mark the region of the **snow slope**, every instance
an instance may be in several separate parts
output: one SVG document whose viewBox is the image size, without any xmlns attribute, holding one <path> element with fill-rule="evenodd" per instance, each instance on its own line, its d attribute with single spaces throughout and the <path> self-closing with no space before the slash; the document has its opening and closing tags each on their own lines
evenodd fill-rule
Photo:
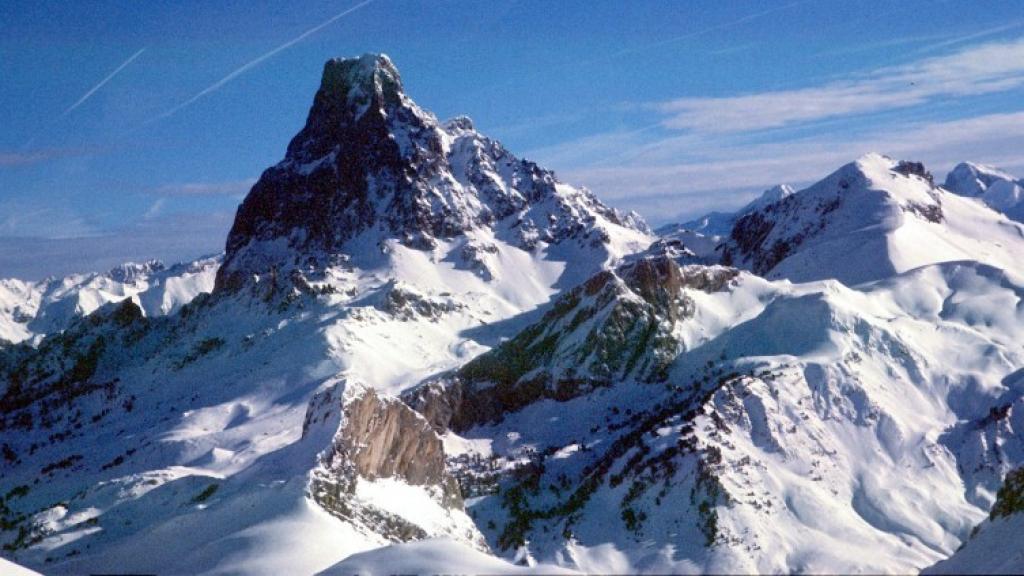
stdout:
<svg viewBox="0 0 1024 576">
<path fill-rule="evenodd" d="M 0 558 L 0 573 L 1 573 L 7 576 L 35 576 L 40 573 L 33 571 Z"/>
<path fill-rule="evenodd" d="M 1024 469 L 1017 469 L 1007 475 L 999 492 L 996 503 L 987 519 L 972 531 L 970 537 L 954 555 L 925 570 L 925 574 L 1018 574 L 1024 571 L 1024 549 L 1020 544 L 1021 531 L 1024 527 Z"/>
<path fill-rule="evenodd" d="M 990 166 L 971 163 L 960 163 L 947 176 L 944 187 L 961 196 L 977 198 L 993 209 L 1004 214 L 1009 218 L 1024 223 L 1024 180 L 1019 180 L 1005 172 Z"/>
<path fill-rule="evenodd" d="M 433 574 L 456 573 L 479 574 L 570 574 L 574 572 L 548 564 L 529 566 L 516 565 L 450 540 L 425 540 L 385 547 L 353 555 L 320 573 L 321 576 L 347 576 L 353 574 L 372 576 L 386 576 L 392 574 Z"/>
<path fill-rule="evenodd" d="M 1004 416 L 1016 423 L 1022 388 L 1008 375 L 1024 363 L 1023 279 L 981 264 L 965 262 L 926 266 L 855 290 L 833 281 L 802 284 L 770 283 L 746 274 L 719 292 L 682 288 L 697 306 L 693 317 L 682 321 L 681 333 L 717 323 L 718 328 L 690 338 L 667 377 L 655 383 L 628 380 L 563 402 L 543 398 L 497 422 L 467 429 L 459 461 L 473 493 L 483 494 L 470 505 L 492 546 L 510 556 L 526 549 L 533 558 L 585 571 L 708 572 L 908 572 L 927 566 L 953 552 L 991 505 L 1001 474 L 1024 460 L 1016 427 L 993 427 L 985 420 L 1009 400 L 1013 406 Z M 480 471 L 494 468 L 511 470 L 496 481 Z M 969 432 L 970 441 L 955 433 L 958 426 Z"/>
</svg>

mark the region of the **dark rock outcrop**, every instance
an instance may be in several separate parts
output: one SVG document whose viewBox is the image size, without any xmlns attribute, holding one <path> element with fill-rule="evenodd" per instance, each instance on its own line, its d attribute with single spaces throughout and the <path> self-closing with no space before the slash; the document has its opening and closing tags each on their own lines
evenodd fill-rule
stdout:
<svg viewBox="0 0 1024 576">
<path fill-rule="evenodd" d="M 1002 487 L 999 489 L 996 501 L 990 513 L 990 519 L 994 519 L 1024 512 L 1024 466 L 1010 472 L 1005 476 Z"/>
</svg>

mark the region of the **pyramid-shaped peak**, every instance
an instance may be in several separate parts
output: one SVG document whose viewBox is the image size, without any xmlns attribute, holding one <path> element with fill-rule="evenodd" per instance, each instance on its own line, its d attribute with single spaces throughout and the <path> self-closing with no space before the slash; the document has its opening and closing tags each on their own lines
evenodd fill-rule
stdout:
<svg viewBox="0 0 1024 576">
<path fill-rule="evenodd" d="M 552 172 L 508 152 L 499 143 L 476 133 L 468 117 L 459 117 L 443 125 L 403 92 L 399 73 L 387 55 L 369 54 L 354 58 L 331 59 L 325 64 L 322 81 L 304 126 L 288 145 L 284 160 L 265 171 L 240 206 L 226 244 L 224 264 L 218 272 L 217 286 L 236 288 L 264 277 L 272 286 L 291 271 L 314 276 L 326 270 L 338 255 L 357 253 L 365 244 L 395 242 L 412 249 L 431 250 L 474 229 L 499 230 L 507 244 L 526 251 L 565 240 L 592 244 L 598 251 L 613 239 L 598 224 L 623 228 L 628 237 L 644 233 L 641 223 L 601 204 L 590 192 L 559 183 Z M 348 246 L 358 235 L 362 244 Z"/>
</svg>

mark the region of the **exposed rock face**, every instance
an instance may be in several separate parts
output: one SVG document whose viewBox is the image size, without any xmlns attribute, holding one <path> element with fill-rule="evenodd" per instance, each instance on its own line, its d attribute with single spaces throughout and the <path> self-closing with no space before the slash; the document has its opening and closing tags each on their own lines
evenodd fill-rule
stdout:
<svg viewBox="0 0 1024 576">
<path fill-rule="evenodd" d="M 365 478 L 398 477 L 413 485 L 445 485 L 449 479 L 445 474 L 443 445 L 440 439 L 423 418 L 397 399 L 383 400 L 371 389 L 347 404 L 345 409 L 346 425 L 334 448 L 342 448 L 355 465 L 358 473 Z"/>
<path fill-rule="evenodd" d="M 359 58 L 328 60 L 305 127 L 290 141 L 284 161 L 265 171 L 239 209 L 227 241 L 225 262 L 217 278 L 217 290 L 234 290 L 253 278 L 275 285 L 290 277 L 292 269 L 313 275 L 345 250 L 345 243 L 364 233 L 371 234 L 370 243 L 392 237 L 413 248 L 430 249 L 438 240 L 456 237 L 471 229 L 509 220 L 495 231 L 511 243 L 530 250 L 539 242 L 551 243 L 570 238 L 604 241 L 600 233 L 590 236 L 597 217 L 633 229 L 645 229 L 638 217 L 624 216 L 601 204 L 589 191 L 559 185 L 553 173 L 507 152 L 499 143 L 477 133 L 469 119 L 462 116 L 443 124 L 405 95 L 398 71 L 385 55 L 365 55 Z"/>
<path fill-rule="evenodd" d="M 496 349 L 479 357 L 454 373 L 426 383 L 407 396 L 407 401 L 438 428 L 466 429 L 474 425 L 499 420 L 503 415 L 545 398 L 564 401 L 619 380 L 635 378 L 644 382 L 664 379 L 666 366 L 680 352 L 680 344 L 671 333 L 675 324 L 693 315 L 694 302 L 682 289 L 688 285 L 710 288 L 727 285 L 736 272 L 724 268 L 705 274 L 691 270 L 685 275 L 671 258 L 657 255 L 638 258 L 622 265 L 614 271 L 601 272 L 560 298 L 542 319 Z"/>
<path fill-rule="evenodd" d="M 439 535 L 396 514 L 359 499 L 357 491 L 358 482 L 389 478 L 399 480 L 412 486 L 423 486 L 444 509 L 461 512 L 463 505 L 457 482 L 446 470 L 443 442 L 427 420 L 398 399 L 381 396 L 371 388 L 343 383 L 316 395 L 310 403 L 303 428 L 303 437 L 326 433 L 330 436 L 329 447 L 320 454 L 320 465 L 311 473 L 310 493 L 314 500 L 331 513 L 343 519 L 364 525 L 394 541 L 405 541 Z"/>
<path fill-rule="evenodd" d="M 412 320 L 418 317 L 430 319 L 436 321 L 446 314 L 453 312 L 464 306 L 450 297 L 433 297 L 423 294 L 413 287 L 403 283 L 391 282 L 382 292 L 379 308 L 403 320 Z"/>
<path fill-rule="evenodd" d="M 934 186 L 934 180 L 932 174 L 925 168 L 924 163 L 912 161 L 899 161 L 894 170 L 896 172 L 908 176 L 917 176 L 927 181 Z"/>
<path fill-rule="evenodd" d="M 998 493 L 996 502 L 991 511 L 990 518 L 995 519 L 1001 517 L 1005 517 L 1022 512 L 1024 512 L 1024 468 L 1019 468 L 1006 475 L 1003 484 Z"/>
</svg>

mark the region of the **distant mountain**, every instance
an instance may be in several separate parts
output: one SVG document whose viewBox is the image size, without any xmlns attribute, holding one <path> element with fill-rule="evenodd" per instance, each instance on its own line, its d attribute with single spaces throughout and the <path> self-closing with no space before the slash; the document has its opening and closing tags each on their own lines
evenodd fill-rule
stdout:
<svg viewBox="0 0 1024 576">
<path fill-rule="evenodd" d="M 669 224 L 658 229 L 657 233 L 662 236 L 675 232 L 681 229 L 699 233 L 705 236 L 728 236 L 737 220 L 744 215 L 759 210 L 768 205 L 782 200 L 794 192 L 793 187 L 783 184 L 767 189 L 758 197 L 735 212 L 712 212 L 697 219 L 680 224 Z"/>
<path fill-rule="evenodd" d="M 971 163 L 960 163 L 947 176 L 944 187 L 960 196 L 978 198 L 995 210 L 1018 222 L 1024 222 L 1024 180 L 1019 180 L 1003 171 L 989 166 Z"/>
<path fill-rule="evenodd" d="M 1014 267 L 1024 246 L 1020 225 L 1005 222 L 998 215 L 971 201 L 950 193 L 934 184 L 931 175 L 918 163 L 897 161 L 878 155 L 869 155 L 843 167 L 825 179 L 802 191 L 739 218 L 722 250 L 722 262 L 744 268 L 766 277 L 803 281 L 832 278 L 851 284 L 880 279 L 924 265 L 946 261 L 974 260 L 1002 267 Z"/>
<path fill-rule="evenodd" d="M 931 174 L 919 163 L 898 161 L 871 153 L 797 194 L 779 186 L 733 214 L 715 213 L 690 222 L 659 228 L 662 239 L 680 242 L 704 262 L 738 266 L 764 276 L 801 281 L 835 278 L 847 284 L 876 280 L 929 263 L 960 260 L 975 260 L 1006 267 L 1017 259 L 1021 235 L 1019 224 L 1002 221 L 998 214 L 983 208 L 984 204 L 1014 219 L 1021 196 L 1020 184 L 1001 171 L 978 165 L 963 163 L 948 175 L 945 187 L 936 186 Z M 977 237 L 978 229 L 990 230 L 991 237 Z M 965 198 L 982 198 L 982 204 Z"/>
<path fill-rule="evenodd" d="M 150 316 L 173 314 L 199 294 L 211 292 L 221 257 L 213 257 L 166 268 L 161 262 L 151 261 L 140 264 L 130 263 L 119 266 L 105 273 L 80 274 L 34 282 L 0 278 L 0 339 L 12 343 L 27 341 L 37 342 L 43 336 L 62 331 L 76 318 L 90 314 L 105 304 L 131 298 Z"/>
</svg>

